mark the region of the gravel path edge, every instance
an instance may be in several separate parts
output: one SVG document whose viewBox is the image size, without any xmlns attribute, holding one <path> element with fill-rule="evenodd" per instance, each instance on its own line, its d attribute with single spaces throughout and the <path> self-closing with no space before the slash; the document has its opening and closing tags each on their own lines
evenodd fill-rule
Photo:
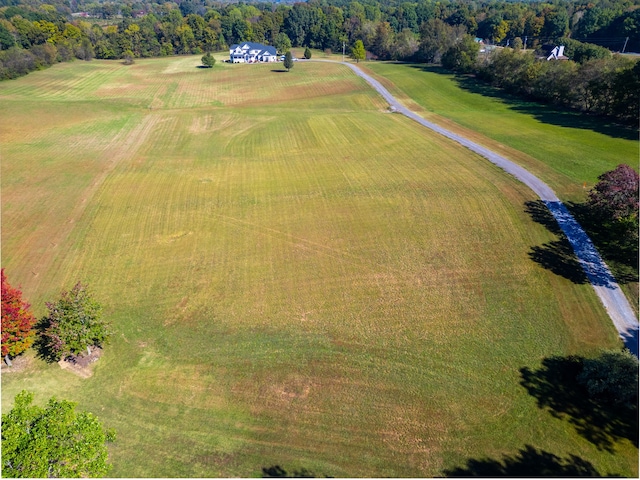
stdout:
<svg viewBox="0 0 640 480">
<path fill-rule="evenodd" d="M 633 309 L 607 266 L 586 233 L 549 186 L 520 166 L 484 147 L 425 119 L 405 107 L 379 82 L 353 64 L 345 62 L 336 62 L 346 65 L 373 87 L 389 104 L 397 112 L 477 153 L 510 174 L 533 190 L 540 198 L 554 217 L 570 243 L 584 271 L 617 330 L 625 346 L 637 357 L 639 356 L 639 324 Z"/>
</svg>

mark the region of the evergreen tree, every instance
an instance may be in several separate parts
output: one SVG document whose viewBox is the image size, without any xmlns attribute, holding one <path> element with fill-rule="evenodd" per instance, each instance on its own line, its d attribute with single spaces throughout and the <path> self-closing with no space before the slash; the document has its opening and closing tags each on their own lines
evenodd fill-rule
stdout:
<svg viewBox="0 0 640 480">
<path fill-rule="evenodd" d="M 214 57 L 212 56 L 210 52 L 207 52 L 202 58 L 201 60 L 203 65 L 208 68 L 212 68 L 215 65 L 216 61 Z"/>
<path fill-rule="evenodd" d="M 283 66 L 287 69 L 288 72 L 294 66 L 293 64 L 293 60 L 292 55 L 290 51 L 287 51 L 285 55 Z"/>
</svg>

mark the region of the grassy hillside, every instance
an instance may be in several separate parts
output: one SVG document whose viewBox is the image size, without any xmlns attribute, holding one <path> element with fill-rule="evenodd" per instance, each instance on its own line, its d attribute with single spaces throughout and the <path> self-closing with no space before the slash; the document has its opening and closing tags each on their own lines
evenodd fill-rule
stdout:
<svg viewBox="0 0 640 480">
<path fill-rule="evenodd" d="M 500 153 L 526 168 L 547 183 L 565 201 L 579 212 L 588 192 L 596 184 L 598 176 L 622 163 L 638 168 L 638 132 L 618 125 L 613 125 L 600 118 L 566 110 L 560 110 L 511 96 L 466 76 L 454 76 L 440 68 L 420 65 L 368 62 L 364 68 L 376 74 L 390 90 L 412 108 L 430 120 L 462 134 Z M 600 244 L 601 253 L 616 276 L 636 313 L 638 309 L 638 258 L 624 258 L 617 250 Z"/>
<path fill-rule="evenodd" d="M 2 165 L 2 262 L 12 283 L 21 285 L 39 316 L 44 303 L 79 280 L 89 283 L 117 333 L 87 380 L 30 356 L 23 371 L 2 374 L 2 410 L 7 412 L 17 391 L 31 388 L 40 402 L 52 395 L 76 401 L 119 433 L 110 450 L 114 477 L 260 476 L 263 468 L 279 465 L 290 473 L 304 468 L 322 476 L 437 476 L 472 459 L 509 457 L 527 446 L 565 458 L 580 458 L 602 474 L 637 475 L 637 447 L 613 431 L 591 438 L 564 417 L 541 408 L 522 385 L 525 368 L 537 371 L 546 357 L 589 353 L 619 344 L 612 325 L 589 285 L 575 283 L 532 262 L 531 249 L 556 240 L 553 234 L 531 218 L 532 193 L 478 157 L 402 117 L 385 113 L 385 104 L 345 66 L 300 62 L 287 74 L 277 66 L 216 64 L 213 70 L 198 69 L 199 56 L 136 61 L 132 67 L 106 61 L 64 64 L 0 86 Z M 601 448 L 606 436 L 614 448 Z"/>
<path fill-rule="evenodd" d="M 563 200 L 583 201 L 588 190 L 595 184 L 598 176 L 623 162 L 638 169 L 638 133 L 620 126 L 611 125 L 600 119 L 575 112 L 558 110 L 533 102 L 527 102 L 468 78 L 447 73 L 440 68 L 421 65 L 366 62 L 363 67 L 384 78 L 391 91 L 429 119 L 463 131 L 477 141 L 505 154 L 530 170 L 550 185 Z"/>
</svg>

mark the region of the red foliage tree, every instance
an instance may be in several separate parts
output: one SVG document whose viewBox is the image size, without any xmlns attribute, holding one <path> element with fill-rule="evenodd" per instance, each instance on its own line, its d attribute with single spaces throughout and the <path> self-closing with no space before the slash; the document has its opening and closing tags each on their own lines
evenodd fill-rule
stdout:
<svg viewBox="0 0 640 480">
<path fill-rule="evenodd" d="M 3 356 L 15 357 L 24 351 L 33 344 L 35 337 L 35 332 L 33 328 L 35 324 L 35 318 L 29 309 L 30 305 L 22 300 L 22 294 L 21 290 L 12 287 L 7 281 L 4 268 L 1 271 L 1 293 L 2 297 L 1 306 L 1 352 Z"/>
<path fill-rule="evenodd" d="M 589 205 L 601 213 L 608 216 L 617 221 L 623 220 L 637 220 L 638 216 L 639 200 L 639 174 L 631 167 L 622 163 L 613 170 L 606 172 L 598 177 L 599 181 L 589 193 Z"/>
</svg>

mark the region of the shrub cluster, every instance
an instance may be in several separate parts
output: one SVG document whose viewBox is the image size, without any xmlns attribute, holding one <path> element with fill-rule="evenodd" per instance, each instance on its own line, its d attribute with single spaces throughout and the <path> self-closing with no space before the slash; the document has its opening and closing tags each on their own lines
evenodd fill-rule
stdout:
<svg viewBox="0 0 640 480">
<path fill-rule="evenodd" d="M 575 109 L 583 112 L 611 117 L 622 122 L 637 125 L 640 102 L 640 62 L 616 55 L 609 55 L 605 58 L 591 58 L 580 63 L 572 61 L 561 61 L 536 58 L 534 53 L 505 48 L 494 52 L 481 64 L 477 68 L 477 77 L 509 92 L 538 101 Z"/>
</svg>

